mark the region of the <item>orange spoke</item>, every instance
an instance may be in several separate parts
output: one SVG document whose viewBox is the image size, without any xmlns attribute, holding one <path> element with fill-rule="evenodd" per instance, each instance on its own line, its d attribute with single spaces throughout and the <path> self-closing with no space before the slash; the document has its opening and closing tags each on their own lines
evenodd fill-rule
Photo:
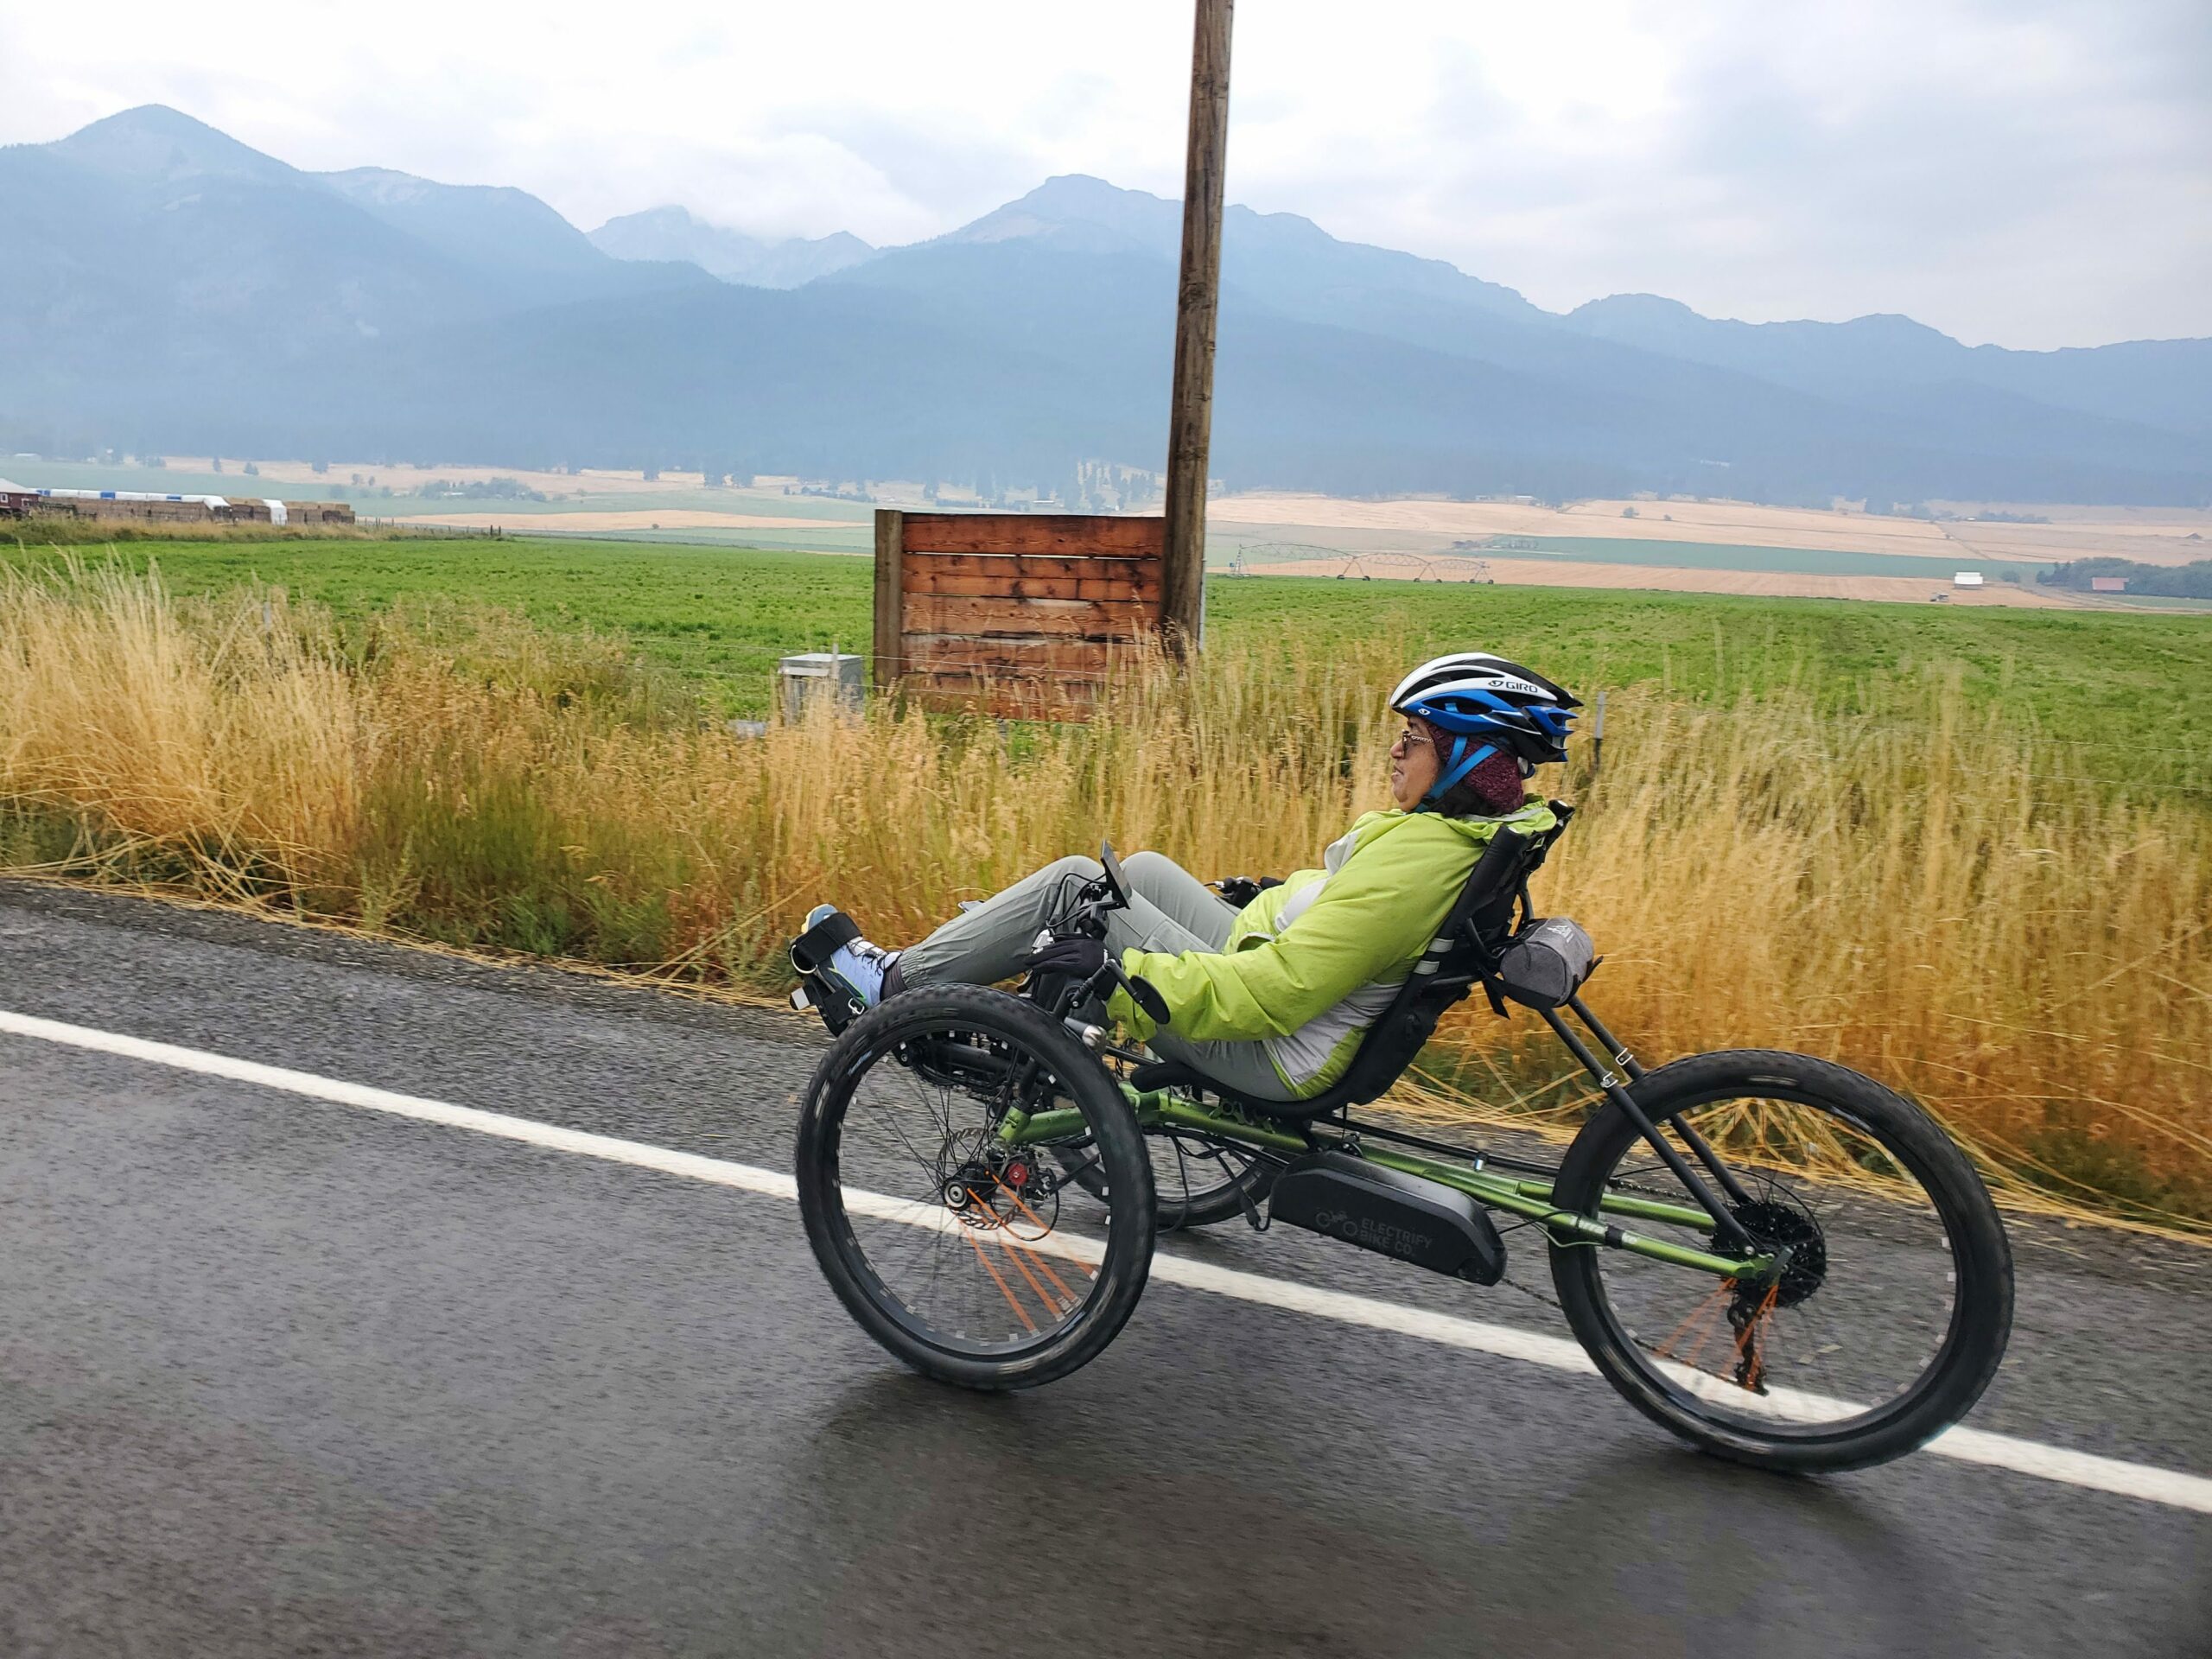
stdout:
<svg viewBox="0 0 2212 1659">
<path fill-rule="evenodd" d="M 980 1262 L 1031 1334 L 1036 1334 L 1037 1327 L 1014 1294 L 1002 1276 L 988 1259 L 978 1239 L 970 1231 L 969 1240 Z"/>
<path fill-rule="evenodd" d="M 1028 1219 L 1040 1230 L 1040 1236 L 1052 1231 L 1052 1226 L 1042 1220 L 1017 1192 L 1009 1187 L 993 1173 L 992 1179 Z M 1045 1270 L 1069 1297 L 1070 1301 L 1077 1300 L 1052 1272 L 1048 1266 Z M 1070 1257 L 1087 1276 L 1095 1276 L 1095 1272 L 1089 1265 Z M 1039 1265 L 1044 1266 L 1040 1257 Z"/>
<path fill-rule="evenodd" d="M 1002 1234 L 998 1241 L 1050 1314 L 1057 1314 L 1061 1311 L 1025 1261 L 1027 1252 L 1021 1249 L 1007 1236 Z"/>
<path fill-rule="evenodd" d="M 1022 1213 L 1027 1217 L 1044 1233 L 1049 1233 L 1052 1230 L 1051 1224 L 1046 1223 L 1030 1207 L 1015 1189 L 1008 1185 L 994 1172 L 989 1172 L 995 1183 Z"/>
<path fill-rule="evenodd" d="M 995 1229 L 1004 1224 L 995 1207 L 971 1186 L 964 1187 L 971 1202 L 991 1228 Z"/>
<path fill-rule="evenodd" d="M 1058 1290 L 1061 1295 L 1071 1306 L 1080 1300 L 1053 1270 L 1048 1261 L 1041 1252 L 1033 1252 L 1025 1247 L 1020 1252 L 1033 1262 Z"/>
<path fill-rule="evenodd" d="M 1682 1363 L 1694 1365 L 1695 1355 L 1701 1351 L 1713 1331 L 1700 1328 L 1690 1356 L 1680 1357 L 1675 1354 L 1675 1344 L 1694 1327 L 1702 1327 L 1717 1319 L 1726 1298 L 1733 1293 L 1736 1281 L 1732 1279 L 1722 1281 L 1719 1288 L 1699 1304 L 1653 1351 L 1660 1357 L 1682 1357 Z"/>
<path fill-rule="evenodd" d="M 1713 1368 L 1704 1361 L 1703 1355 L 1707 1344 L 1720 1333 L 1721 1319 L 1716 1316 L 1709 1320 L 1700 1330 L 1688 1362 L 1697 1369 L 1712 1371 Z"/>
</svg>

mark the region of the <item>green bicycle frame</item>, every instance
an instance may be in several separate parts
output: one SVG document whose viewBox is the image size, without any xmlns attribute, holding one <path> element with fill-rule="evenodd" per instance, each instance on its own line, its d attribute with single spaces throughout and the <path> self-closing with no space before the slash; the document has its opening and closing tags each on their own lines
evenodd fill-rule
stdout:
<svg viewBox="0 0 2212 1659">
<path fill-rule="evenodd" d="M 1553 1202 L 1550 1181 L 1509 1178 L 1483 1169 L 1479 1157 L 1465 1166 L 1363 1143 L 1360 1154 L 1370 1163 L 1456 1188 L 1486 1206 L 1519 1215 L 1597 1246 L 1619 1249 L 1658 1261 L 1729 1279 L 1759 1279 L 1773 1267 L 1772 1255 L 1731 1257 L 1630 1231 L 1606 1220 L 1560 1210 Z M 1343 1144 L 1344 1138 L 1299 1134 L 1281 1127 L 1249 1122 L 1163 1092 L 1142 1094 L 1124 1088 L 1141 1128 L 1173 1128 L 1294 1156 Z M 1030 1146 L 1079 1136 L 1086 1128 L 1081 1111 L 1063 1108 L 1033 1114 L 1010 1109 L 1001 1123 L 998 1139 L 1007 1147 Z M 1598 1205 L 1601 1214 L 1700 1230 L 1711 1230 L 1713 1218 L 1703 1209 L 1625 1194 L 1606 1194 Z"/>
</svg>

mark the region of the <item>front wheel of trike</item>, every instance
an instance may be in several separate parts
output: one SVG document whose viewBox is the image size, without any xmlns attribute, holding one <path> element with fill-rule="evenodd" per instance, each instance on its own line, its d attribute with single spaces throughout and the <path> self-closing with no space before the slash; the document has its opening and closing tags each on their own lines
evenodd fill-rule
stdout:
<svg viewBox="0 0 2212 1659">
<path fill-rule="evenodd" d="M 1063 1376 L 1097 1356 L 1124 1325 L 1144 1287 L 1154 1243 L 1152 1172 L 1135 1124 L 1110 1074 L 1056 1020 L 1031 1003 L 997 990 L 962 985 L 919 988 L 892 998 L 846 1028 L 817 1066 L 802 1110 L 795 1163 L 798 1195 L 810 1243 L 827 1279 L 859 1324 L 907 1365 L 940 1381 L 982 1389 L 1027 1389 Z M 1081 1143 L 1077 1167 L 1098 1173 L 1106 1198 L 1062 1205 L 1072 1177 L 1056 1154 L 1060 1141 Z M 1025 1144 L 1001 1134 L 1011 1113 L 1065 1124 L 1065 1134 Z"/>
<path fill-rule="evenodd" d="M 1738 1051 L 1694 1056 L 1656 1070 L 1633 1084 L 1632 1097 L 1763 1251 L 1781 1262 L 1779 1273 L 1728 1279 L 1595 1241 L 1554 1240 L 1551 1265 L 1561 1303 L 1576 1335 L 1606 1380 L 1647 1415 L 1705 1450 L 1755 1466 L 1807 1472 L 1880 1464 L 1914 1450 L 1965 1415 L 1993 1376 L 2009 1335 L 2013 1292 L 2009 1246 L 1986 1188 L 1961 1153 L 1923 1110 L 1869 1077 L 1829 1063 L 1786 1052 Z M 1557 1205 L 1653 1239 L 1722 1255 L 1739 1255 L 1709 1219 L 1689 1225 L 1695 1198 L 1616 1105 L 1592 1116 L 1568 1150 L 1553 1192 Z M 1734 1182 L 1729 1193 L 1697 1156 L 1685 1129 L 1702 1139 Z"/>
</svg>

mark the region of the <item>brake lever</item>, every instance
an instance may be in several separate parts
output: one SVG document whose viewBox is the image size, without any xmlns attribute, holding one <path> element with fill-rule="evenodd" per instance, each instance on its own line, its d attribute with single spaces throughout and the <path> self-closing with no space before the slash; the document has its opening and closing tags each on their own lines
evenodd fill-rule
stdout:
<svg viewBox="0 0 2212 1659">
<path fill-rule="evenodd" d="M 1101 997 L 1116 987 L 1126 990 L 1134 1002 L 1156 1027 L 1166 1028 L 1171 1023 L 1170 1009 L 1156 988 L 1141 976 L 1131 976 L 1109 958 L 1085 986 L 1085 997 Z"/>
</svg>

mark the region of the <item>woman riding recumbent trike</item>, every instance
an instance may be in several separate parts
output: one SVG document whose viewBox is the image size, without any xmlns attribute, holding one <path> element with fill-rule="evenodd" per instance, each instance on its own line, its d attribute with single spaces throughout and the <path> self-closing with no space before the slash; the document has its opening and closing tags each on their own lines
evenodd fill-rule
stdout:
<svg viewBox="0 0 2212 1659">
<path fill-rule="evenodd" d="M 1644 1413 L 1707 1450 L 1768 1467 L 1824 1470 L 1878 1462 L 1905 1453 L 1964 1415 L 1995 1372 L 2009 1328 L 2012 1278 L 2004 1232 L 1972 1166 L 1923 1112 L 1872 1079 L 1824 1060 L 1758 1050 L 1699 1055 L 1646 1072 L 1581 1000 L 1595 953 L 1573 922 L 1534 916 L 1528 886 L 1573 810 L 1521 793 L 1534 764 L 1562 756 L 1572 696 L 1519 666 L 1468 653 L 1415 670 L 1391 700 L 1409 723 L 1392 752 L 1396 814 L 1369 814 L 1314 871 L 1227 903 L 1160 856 L 1062 860 L 893 956 L 825 906 L 792 949 L 803 989 L 836 1034 L 805 1096 L 796 1167 L 809 1239 L 830 1282 L 864 1329 L 925 1375 L 984 1389 L 1026 1387 L 1062 1377 L 1103 1351 L 1136 1306 L 1159 1230 L 1232 1220 L 1290 1224 L 1481 1287 L 1499 1281 L 1515 1228 L 1544 1239 L 1559 1306 L 1599 1371 Z M 1501 1015 L 1515 1002 L 1535 1011 L 1593 1077 L 1601 1102 L 1556 1164 L 1437 1141 L 1351 1115 L 1389 1090 L 1451 1007 L 1479 988 Z M 1327 1004 L 1318 1015 L 1268 976 L 1284 969 Z M 1417 920 L 1408 963 L 1376 936 Z M 1442 849 L 1451 885 L 1429 881 Z M 1018 993 L 989 988 L 1026 968 Z"/>
</svg>

